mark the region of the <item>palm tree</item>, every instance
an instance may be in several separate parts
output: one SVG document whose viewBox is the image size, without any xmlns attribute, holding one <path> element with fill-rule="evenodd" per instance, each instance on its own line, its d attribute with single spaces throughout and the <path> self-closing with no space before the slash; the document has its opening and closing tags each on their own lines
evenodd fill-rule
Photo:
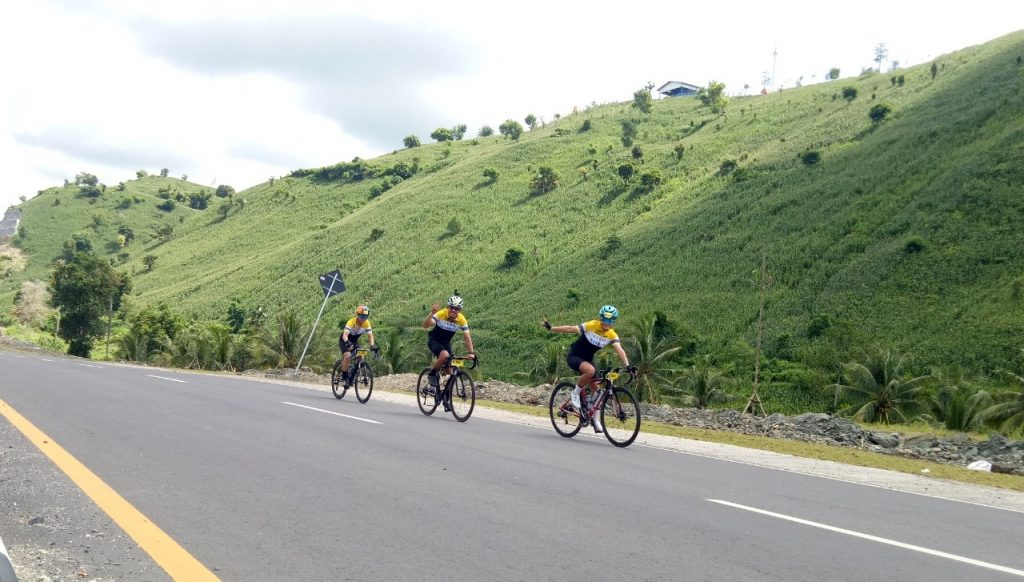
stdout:
<svg viewBox="0 0 1024 582">
<path fill-rule="evenodd" d="M 563 368 L 564 356 L 562 346 L 555 344 L 550 344 L 545 346 L 545 350 L 537 356 L 534 367 L 530 370 L 526 372 L 517 372 L 515 376 L 526 379 L 538 385 L 543 384 L 557 384 L 562 378 L 567 376 L 562 372 L 569 372 Z"/>
<path fill-rule="evenodd" d="M 232 366 L 235 344 L 232 338 L 231 328 L 224 324 L 217 322 L 212 322 L 207 327 L 204 334 L 208 345 L 209 362 L 221 370 L 233 367 Z"/>
<path fill-rule="evenodd" d="M 681 348 L 678 342 L 672 339 L 658 338 L 656 333 L 655 316 L 641 316 L 627 330 L 632 333 L 626 340 L 630 355 L 630 361 L 637 369 L 637 377 L 634 384 L 637 397 L 641 400 L 646 400 L 652 403 L 658 403 L 661 398 L 661 386 L 671 385 L 675 370 L 669 366 L 671 358 L 677 354 Z"/>
<path fill-rule="evenodd" d="M 277 368 L 284 368 L 296 365 L 303 349 L 303 341 L 307 333 L 297 314 L 293 310 L 277 314 L 276 323 L 259 335 L 259 347 L 263 361 Z"/>
<path fill-rule="evenodd" d="M 409 371 L 416 354 L 408 350 L 406 345 L 401 342 L 399 333 L 396 329 L 391 329 L 385 338 L 382 338 L 381 345 L 381 350 L 382 362 L 390 374 L 394 374 Z"/>
<path fill-rule="evenodd" d="M 904 372 L 905 356 L 896 357 L 888 350 L 872 355 L 867 355 L 865 363 L 842 363 L 844 384 L 837 384 L 836 388 L 847 402 L 847 406 L 839 411 L 840 414 L 851 414 L 855 420 L 889 424 L 895 421 L 905 422 L 914 417 L 919 408 L 918 396 L 932 378 L 931 374 L 908 379 Z"/>
<path fill-rule="evenodd" d="M 931 397 L 929 403 L 934 417 L 948 429 L 966 432 L 977 428 L 982 423 L 982 412 L 992 405 L 992 397 L 988 392 L 977 388 L 977 383 L 981 380 L 976 378 L 968 378 L 962 370 L 956 369 L 946 371 L 937 369 L 932 372 L 933 382 L 937 387 L 936 393 Z"/>
<path fill-rule="evenodd" d="M 716 367 L 711 355 L 707 354 L 696 359 L 690 367 L 681 371 L 679 378 L 675 385 L 676 391 L 682 395 L 671 398 L 681 404 L 703 410 L 713 403 L 726 402 L 733 396 L 725 390 L 728 382 L 728 375 L 732 370 L 732 366 Z"/>
<path fill-rule="evenodd" d="M 1017 385 L 1017 389 L 1003 392 L 993 398 L 999 402 L 984 410 L 982 414 L 985 420 L 998 424 L 1001 431 L 1008 433 L 1018 430 L 1024 429 L 1024 375 L 1003 370 L 1001 373 L 1014 384 Z"/>
</svg>

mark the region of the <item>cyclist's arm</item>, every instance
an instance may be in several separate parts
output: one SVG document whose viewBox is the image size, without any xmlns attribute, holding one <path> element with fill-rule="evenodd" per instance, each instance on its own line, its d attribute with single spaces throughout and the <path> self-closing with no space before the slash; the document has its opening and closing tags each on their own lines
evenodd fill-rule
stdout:
<svg viewBox="0 0 1024 582">
<path fill-rule="evenodd" d="M 467 349 L 470 354 L 474 354 L 475 352 L 473 344 L 470 333 L 467 329 L 464 333 L 464 341 Z"/>
<path fill-rule="evenodd" d="M 428 329 L 432 326 L 434 314 L 439 311 L 439 307 L 436 303 L 432 307 L 430 312 L 427 317 L 423 323 L 423 328 Z"/>
<path fill-rule="evenodd" d="M 342 342 L 345 342 L 349 341 L 350 333 L 348 329 L 346 329 L 341 333 L 341 338 Z"/>
<path fill-rule="evenodd" d="M 367 334 L 369 340 L 369 344 L 371 347 L 375 347 L 376 343 L 374 335 L 372 331 L 366 333 L 366 336 Z"/>
<path fill-rule="evenodd" d="M 568 333 L 580 335 L 580 326 L 576 325 L 564 325 L 562 326 L 552 326 L 550 329 L 551 332 L 556 333 Z"/>
<path fill-rule="evenodd" d="M 630 365 L 628 357 L 626 353 L 622 347 L 620 341 L 612 344 L 620 360 L 627 369 Z"/>
</svg>

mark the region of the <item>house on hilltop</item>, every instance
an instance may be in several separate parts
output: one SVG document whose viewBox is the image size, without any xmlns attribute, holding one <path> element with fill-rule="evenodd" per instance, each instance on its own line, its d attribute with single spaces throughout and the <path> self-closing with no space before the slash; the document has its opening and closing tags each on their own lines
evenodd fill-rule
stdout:
<svg viewBox="0 0 1024 582">
<path fill-rule="evenodd" d="M 657 89 L 660 94 L 666 97 L 673 97 L 695 95 L 700 89 L 700 87 L 687 83 L 676 81 L 669 81 Z"/>
</svg>

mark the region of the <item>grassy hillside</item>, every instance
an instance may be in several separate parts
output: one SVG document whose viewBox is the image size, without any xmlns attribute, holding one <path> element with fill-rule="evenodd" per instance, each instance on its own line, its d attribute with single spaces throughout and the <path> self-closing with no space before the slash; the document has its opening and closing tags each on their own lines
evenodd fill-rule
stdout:
<svg viewBox="0 0 1024 582">
<path fill-rule="evenodd" d="M 313 319 L 323 299 L 315 276 L 340 267 L 349 290 L 329 303 L 324 325 L 331 329 L 359 302 L 373 306 L 377 328 L 403 328 L 405 338 L 420 340 L 419 326 L 430 304 L 460 290 L 488 376 L 505 377 L 532 364 L 546 343 L 567 344 L 572 338 L 547 336 L 537 324 L 542 315 L 560 324 L 590 319 L 602 303 L 620 307 L 623 327 L 639 316 L 660 312 L 695 336 L 697 350 L 747 367 L 751 359 L 758 305 L 754 274 L 764 253 L 773 279 L 767 293 L 766 354 L 832 370 L 837 359 L 855 359 L 857 348 L 875 345 L 915 354 L 917 366 L 956 364 L 984 370 L 1011 365 L 1024 340 L 1024 138 L 1024 31 L 939 58 L 934 79 L 929 64 L 758 96 L 733 98 L 725 116 L 714 115 L 695 98 L 657 100 L 647 115 L 624 103 L 592 107 L 525 133 L 518 142 L 496 136 L 402 150 L 367 162 L 379 175 L 359 180 L 304 171 L 238 193 L 227 217 L 180 206 L 170 215 L 154 208 L 156 189 L 179 180 L 152 178 L 127 182 L 124 191 L 147 200 L 120 211 L 111 189 L 92 205 L 54 188 L 23 204 L 30 267 L 3 283 L 0 300 L 10 303 L 17 280 L 45 278 L 46 266 L 72 232 L 88 228 L 97 208 L 109 216 L 94 232 L 103 252 L 116 256 L 116 225 L 130 223 L 138 234 L 165 222 L 175 225 L 171 241 L 135 241 L 124 267 L 134 271 L 135 304 L 161 303 L 200 317 L 223 319 L 231 300 L 272 313 L 293 308 Z M 622 145 L 623 121 L 637 126 L 638 173 L 658 171 L 662 183 L 646 193 L 637 178 L 625 185 L 617 167 L 633 159 L 633 148 Z M 530 185 L 542 165 L 558 172 L 559 187 L 542 195 Z M 420 170 L 401 182 L 379 174 L 399 164 Z M 868 111 L 881 102 L 893 110 L 882 123 L 872 123 Z M 509 249 L 523 252 L 519 265 L 505 265 Z M 821 162 L 808 166 L 800 156 L 815 151 Z M 499 171 L 496 182 L 483 178 L 485 167 Z M 146 254 L 157 257 L 150 273 L 141 260 Z M 843 99 L 845 86 L 857 89 L 856 100 Z M 374 197 L 385 182 L 394 186 Z"/>
</svg>

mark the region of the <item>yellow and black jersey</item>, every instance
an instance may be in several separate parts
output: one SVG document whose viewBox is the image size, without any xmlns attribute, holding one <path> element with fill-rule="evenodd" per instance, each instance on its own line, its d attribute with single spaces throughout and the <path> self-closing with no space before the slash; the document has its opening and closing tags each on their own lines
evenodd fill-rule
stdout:
<svg viewBox="0 0 1024 582">
<path fill-rule="evenodd" d="M 364 320 L 361 323 L 357 317 L 352 317 L 345 325 L 344 330 L 348 331 L 350 340 L 354 340 L 359 336 L 373 331 L 371 324 L 368 319 Z"/>
<path fill-rule="evenodd" d="M 445 344 L 449 343 L 456 331 L 469 331 L 468 319 L 460 312 L 457 316 L 454 322 L 448 320 L 448 309 L 444 308 L 435 313 L 432 317 L 434 324 L 428 334 L 430 338 L 440 343 Z"/>
<path fill-rule="evenodd" d="M 596 352 L 610 344 L 619 343 L 619 337 L 613 329 L 603 330 L 600 321 L 595 319 L 578 325 L 581 334 L 580 338 L 570 347 L 570 355 L 574 355 L 590 361 Z"/>
</svg>

